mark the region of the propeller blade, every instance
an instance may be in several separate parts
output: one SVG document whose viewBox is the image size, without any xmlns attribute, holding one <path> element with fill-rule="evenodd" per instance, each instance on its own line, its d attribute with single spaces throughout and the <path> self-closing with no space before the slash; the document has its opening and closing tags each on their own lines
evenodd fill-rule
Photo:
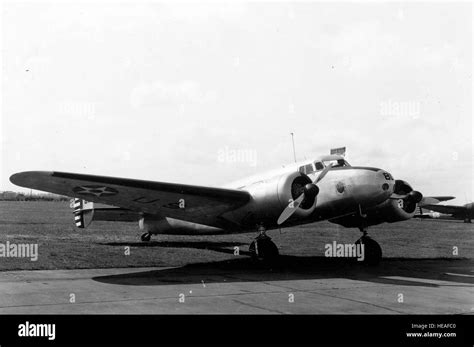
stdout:
<svg viewBox="0 0 474 347">
<path fill-rule="evenodd" d="M 392 194 L 391 194 L 389 198 L 392 199 L 397 199 L 395 200 L 401 199 L 405 199 L 409 196 L 407 194 L 403 195 L 398 194 L 394 193 Z"/>
<path fill-rule="evenodd" d="M 286 221 L 297 209 L 303 200 L 304 200 L 305 195 L 303 192 L 297 199 L 292 202 L 289 203 L 289 204 L 283 211 L 278 219 L 277 224 L 280 225 Z"/>
<path fill-rule="evenodd" d="M 397 194 L 395 193 L 391 194 L 390 199 L 397 199 L 395 200 L 401 199 L 405 200 L 406 199 L 410 200 L 411 202 L 418 203 L 423 199 L 423 195 L 419 192 L 414 190 L 409 193 L 404 195 Z"/>
<path fill-rule="evenodd" d="M 331 163 L 327 166 L 326 166 L 317 178 L 315 182 L 314 183 L 316 184 L 324 178 L 324 177 L 329 171 L 332 167 L 334 165 Z"/>
</svg>

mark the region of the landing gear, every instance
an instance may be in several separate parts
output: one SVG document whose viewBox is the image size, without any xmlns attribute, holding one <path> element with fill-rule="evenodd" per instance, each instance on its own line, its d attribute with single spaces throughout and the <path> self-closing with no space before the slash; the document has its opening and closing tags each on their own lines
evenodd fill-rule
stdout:
<svg viewBox="0 0 474 347">
<path fill-rule="evenodd" d="M 141 235 L 141 241 L 145 242 L 149 242 L 151 238 L 151 234 L 149 233 L 145 233 Z"/>
<path fill-rule="evenodd" d="M 364 259 L 362 263 L 373 266 L 378 265 L 382 258 L 382 250 L 379 244 L 374 240 L 367 235 L 367 228 L 360 227 L 360 229 L 363 234 L 363 236 L 355 242 L 356 247 L 359 244 L 364 246 Z"/>
<path fill-rule="evenodd" d="M 258 260 L 265 261 L 263 262 L 269 263 L 273 262 L 279 257 L 279 252 L 277 247 L 274 242 L 272 242 L 270 237 L 266 235 L 266 231 L 264 227 L 260 225 L 259 230 L 260 233 L 250 245 L 249 250 L 253 259 Z"/>
</svg>

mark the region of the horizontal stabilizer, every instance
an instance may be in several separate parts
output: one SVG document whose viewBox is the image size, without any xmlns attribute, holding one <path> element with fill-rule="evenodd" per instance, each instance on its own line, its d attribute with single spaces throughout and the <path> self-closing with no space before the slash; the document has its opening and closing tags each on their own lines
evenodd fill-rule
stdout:
<svg viewBox="0 0 474 347">
<path fill-rule="evenodd" d="M 74 211 L 74 218 L 76 227 L 81 228 L 85 228 L 89 226 L 92 221 L 107 221 L 130 222 L 138 222 L 141 216 L 140 213 L 133 211 L 103 204 L 95 204 L 82 199 L 74 198 L 71 205 Z"/>
</svg>

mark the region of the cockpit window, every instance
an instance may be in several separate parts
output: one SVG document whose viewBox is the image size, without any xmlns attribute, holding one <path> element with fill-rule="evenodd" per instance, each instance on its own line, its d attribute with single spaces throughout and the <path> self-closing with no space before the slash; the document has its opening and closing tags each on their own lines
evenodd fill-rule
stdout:
<svg viewBox="0 0 474 347">
<path fill-rule="evenodd" d="M 315 161 L 314 163 L 310 163 L 299 167 L 299 172 L 306 174 L 309 174 L 323 170 L 325 167 L 332 163 L 332 167 L 346 167 L 351 165 L 348 162 L 343 159 L 333 159 L 335 160 L 331 160 Z"/>
<path fill-rule="evenodd" d="M 299 172 L 306 174 L 309 174 L 315 172 L 314 167 L 312 163 L 311 163 L 304 166 L 302 166 L 299 168 Z"/>
<path fill-rule="evenodd" d="M 339 159 L 335 160 L 329 160 L 323 161 L 324 165 L 327 166 L 331 163 L 333 168 L 337 167 L 341 167 L 350 166 L 348 162 L 343 159 Z"/>
</svg>

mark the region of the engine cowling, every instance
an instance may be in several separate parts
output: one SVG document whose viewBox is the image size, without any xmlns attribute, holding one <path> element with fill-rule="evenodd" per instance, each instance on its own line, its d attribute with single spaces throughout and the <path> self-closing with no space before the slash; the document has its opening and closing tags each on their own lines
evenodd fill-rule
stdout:
<svg viewBox="0 0 474 347">
<path fill-rule="evenodd" d="M 415 215 L 416 209 L 416 202 L 409 198 L 404 199 L 389 199 L 384 202 L 376 207 L 376 211 L 384 217 L 384 221 L 390 223 L 411 219 Z M 400 180 L 395 180 L 394 193 L 402 195 L 407 194 L 410 196 L 410 194 L 414 194 L 414 190 L 406 181 Z"/>
<path fill-rule="evenodd" d="M 296 200 L 305 190 L 308 196 L 300 205 L 294 213 L 292 218 L 304 218 L 309 216 L 314 210 L 316 206 L 316 198 L 318 187 L 315 188 L 311 179 L 305 174 L 298 172 L 294 172 L 281 175 L 276 175 L 275 177 L 257 182 L 243 188 L 251 194 L 252 200 L 244 209 L 238 212 L 247 214 L 245 223 L 249 225 L 256 222 L 275 223 L 282 212 L 291 202 Z"/>
<path fill-rule="evenodd" d="M 407 197 L 403 199 L 388 199 L 372 208 L 364 212 L 367 217 L 363 218 L 358 215 L 354 215 L 338 218 L 330 221 L 347 227 L 358 227 L 362 225 L 367 225 L 367 226 L 380 224 L 385 222 L 392 223 L 410 219 L 415 215 L 417 205 L 415 201 L 421 200 L 420 193 L 416 192 L 406 181 L 400 180 L 395 180 L 394 190 L 394 194 L 403 195 L 407 195 Z"/>
<path fill-rule="evenodd" d="M 390 199 L 377 206 L 377 210 L 374 211 L 368 216 L 369 220 L 369 224 L 378 224 L 384 222 L 392 223 L 405 220 L 411 219 L 415 213 L 415 209 L 408 209 L 405 206 L 404 200 L 401 199 L 397 200 Z"/>
</svg>

